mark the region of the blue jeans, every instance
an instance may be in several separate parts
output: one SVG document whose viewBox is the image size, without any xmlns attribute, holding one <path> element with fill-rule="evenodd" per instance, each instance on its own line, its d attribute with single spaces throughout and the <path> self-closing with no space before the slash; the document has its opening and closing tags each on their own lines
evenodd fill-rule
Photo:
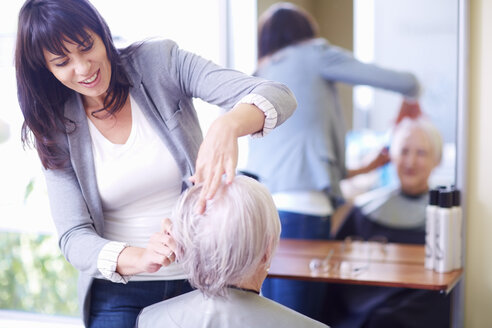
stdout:
<svg viewBox="0 0 492 328">
<path fill-rule="evenodd" d="M 328 283 L 292 280 L 277 278 L 267 278 L 264 282 L 262 288 L 262 294 L 266 297 L 316 320 L 322 320 L 324 311 L 324 305 L 327 294 Z M 281 238 L 302 239 L 318 239 L 325 240 L 330 239 L 330 233 L 331 217 L 321 217 L 283 211 L 279 211 L 282 229 Z"/>
<path fill-rule="evenodd" d="M 105 280 L 95 279 L 91 288 L 91 299 L 89 328 L 134 328 L 136 319 L 141 310 L 145 307 L 164 300 L 183 294 L 192 290 L 187 280 L 153 281 L 131 281 L 126 284 L 115 283 Z"/>
</svg>

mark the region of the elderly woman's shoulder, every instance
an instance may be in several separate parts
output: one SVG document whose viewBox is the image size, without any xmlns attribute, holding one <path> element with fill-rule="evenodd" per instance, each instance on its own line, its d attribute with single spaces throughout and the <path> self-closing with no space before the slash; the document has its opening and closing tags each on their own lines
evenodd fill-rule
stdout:
<svg viewBox="0 0 492 328">
<path fill-rule="evenodd" d="M 262 297 L 261 298 L 263 301 L 261 308 L 268 312 L 268 318 L 265 318 L 264 327 L 284 327 L 288 328 L 293 327 L 300 328 L 304 327 L 309 328 L 328 328 L 330 327 L 320 322 L 310 318 L 302 314 L 269 299 Z"/>
<path fill-rule="evenodd" d="M 374 189 L 359 195 L 354 198 L 354 205 L 361 208 L 367 206 L 372 203 L 376 202 L 380 203 L 385 202 L 399 193 L 398 187 L 394 185 L 389 185 L 391 186 L 386 186 Z"/>
<path fill-rule="evenodd" d="M 239 322 L 241 327 L 290 328 L 326 328 L 327 326 L 275 302 L 250 292 L 231 289 L 228 297 L 219 297 L 207 298 L 200 291 L 196 290 L 150 306 L 142 311 L 137 320 L 137 327 L 141 328 L 161 326 L 172 327 L 239 327 Z M 220 317 L 220 323 L 216 320 Z"/>
</svg>

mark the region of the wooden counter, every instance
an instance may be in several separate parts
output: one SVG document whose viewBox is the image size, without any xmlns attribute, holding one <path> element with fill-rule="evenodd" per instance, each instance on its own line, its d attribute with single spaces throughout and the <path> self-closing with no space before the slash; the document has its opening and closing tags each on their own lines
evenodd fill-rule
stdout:
<svg viewBox="0 0 492 328">
<path fill-rule="evenodd" d="M 325 241 L 305 240 L 296 240 L 282 239 L 272 260 L 269 277 L 351 284 L 409 288 L 433 290 L 448 292 L 453 288 L 462 276 L 462 270 L 456 270 L 449 273 L 438 273 L 424 268 L 425 250 L 423 245 L 393 244 L 386 244 L 362 242 Z M 310 263 L 312 259 L 323 260 L 330 252 L 331 254 L 326 266 L 315 270 L 310 270 Z"/>
</svg>

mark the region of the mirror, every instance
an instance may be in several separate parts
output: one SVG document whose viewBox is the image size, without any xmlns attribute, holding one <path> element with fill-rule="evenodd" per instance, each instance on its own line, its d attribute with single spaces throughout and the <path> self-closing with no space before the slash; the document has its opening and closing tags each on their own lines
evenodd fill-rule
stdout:
<svg viewBox="0 0 492 328">
<path fill-rule="evenodd" d="M 444 142 L 443 156 L 440 166 L 435 169 L 430 182 L 431 186 L 456 184 L 463 192 L 465 185 L 464 176 L 466 159 L 463 155 L 466 135 L 466 114 L 464 108 L 466 101 L 466 73 L 464 67 L 467 53 L 466 46 L 466 0 L 436 0 L 431 2 L 423 0 L 360 0 L 348 1 L 326 0 L 291 0 L 291 2 L 307 10 L 317 20 L 320 35 L 334 45 L 339 46 L 353 52 L 356 57 L 363 61 L 374 63 L 387 68 L 412 72 L 416 75 L 422 87 L 420 102 L 424 114 L 438 127 Z M 401 95 L 366 87 L 354 87 L 338 84 L 348 134 L 347 141 L 347 166 L 360 158 L 359 154 L 350 159 L 350 137 L 355 135 L 379 138 L 390 130 L 399 109 Z M 452 326 L 461 326 L 463 321 L 463 283 L 460 283 L 454 294 L 452 317 Z M 279 1 L 269 0 L 257 0 L 258 15 L 262 14 L 267 8 Z"/>
<path fill-rule="evenodd" d="M 357 57 L 394 69 L 407 70 L 415 74 L 421 85 L 420 103 L 425 115 L 437 126 L 443 138 L 443 159 L 430 178 L 430 186 L 455 184 L 457 101 L 458 63 L 458 1 L 434 1 L 430 3 L 421 1 L 389 1 L 385 0 L 367 1 L 356 0 L 354 4 L 354 52 Z M 366 129 L 373 131 L 383 131 L 392 124 L 400 100 L 397 95 L 379 90 L 360 87 L 354 89 L 353 131 L 359 131 Z"/>
<path fill-rule="evenodd" d="M 458 69 L 458 0 L 417 1 L 365 0 L 344 1 L 328 0 L 296 0 L 291 2 L 303 8 L 312 14 L 318 23 L 320 35 L 332 44 L 349 50 L 359 59 L 365 62 L 371 62 L 386 68 L 411 72 L 416 75 L 422 88 L 419 102 L 424 113 L 438 128 L 444 140 L 443 158 L 440 164 L 433 172 L 430 179 L 430 186 L 456 184 L 456 149 Z M 384 144 L 398 112 L 402 97 L 398 94 L 363 86 L 354 87 L 338 84 L 347 132 L 347 144 L 346 159 L 348 167 L 357 167 L 364 156 L 381 148 Z M 379 172 L 377 177 L 365 182 L 363 177 L 357 177 L 348 183 L 344 181 L 344 191 L 349 198 L 355 197 L 360 192 L 385 183 L 383 174 L 395 180 L 396 176 L 393 169 L 389 168 L 386 172 Z M 266 0 L 258 0 L 258 14 L 263 13 L 269 6 L 278 1 Z M 353 147 L 355 143 L 365 139 L 369 140 L 367 148 Z"/>
</svg>

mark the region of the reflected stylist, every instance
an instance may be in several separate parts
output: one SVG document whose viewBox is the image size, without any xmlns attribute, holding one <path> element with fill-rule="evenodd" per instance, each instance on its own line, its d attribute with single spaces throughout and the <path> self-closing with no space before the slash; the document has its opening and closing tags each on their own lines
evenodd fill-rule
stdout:
<svg viewBox="0 0 492 328">
<path fill-rule="evenodd" d="M 419 113 L 417 101 L 420 85 L 412 73 L 391 70 L 357 60 L 350 52 L 335 46 L 318 36 L 317 24 L 312 16 L 303 9 L 290 3 L 275 3 L 260 16 L 258 32 L 258 66 L 256 76 L 285 83 L 295 94 L 299 104 L 298 109 L 287 122 L 261 141 L 250 140 L 248 162 L 245 170 L 255 175 L 269 188 L 279 212 L 282 228 L 281 238 L 314 239 L 329 239 L 332 215 L 343 200 L 340 184 L 342 179 L 369 172 L 386 163 L 389 158 L 384 148 L 375 159 L 356 170 L 348 170 L 345 164 L 345 124 L 337 84 L 342 83 L 353 85 L 366 85 L 398 93 L 405 97 L 402 108 L 404 114 Z M 322 306 L 326 293 L 327 284 L 307 281 L 298 281 L 267 277 L 262 289 L 265 296 L 315 319 L 321 319 L 325 310 Z"/>
</svg>

